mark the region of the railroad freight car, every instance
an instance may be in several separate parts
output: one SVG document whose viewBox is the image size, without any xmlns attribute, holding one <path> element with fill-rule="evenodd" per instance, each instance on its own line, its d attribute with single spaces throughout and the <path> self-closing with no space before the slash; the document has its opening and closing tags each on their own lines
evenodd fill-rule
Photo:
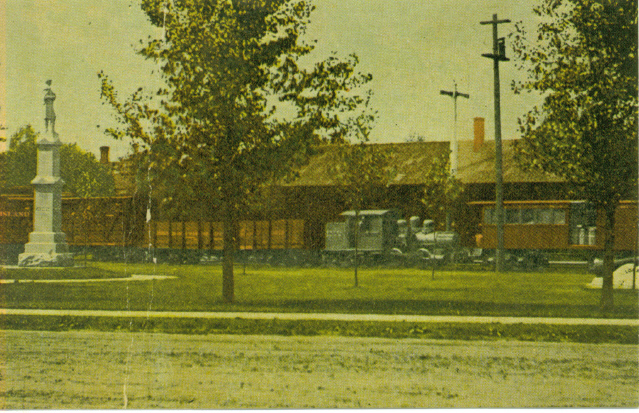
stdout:
<svg viewBox="0 0 639 413">
<path fill-rule="evenodd" d="M 221 222 L 207 219 L 191 220 L 168 218 L 155 208 L 151 214 L 147 209 L 149 200 L 126 196 L 118 197 L 84 198 L 62 197 L 62 228 L 71 251 L 77 253 L 88 252 L 97 259 L 114 260 L 130 259 L 139 260 L 156 258 L 161 261 L 187 262 L 198 262 L 203 257 L 215 257 L 220 255 L 223 235 Z M 281 251 L 301 251 L 304 247 L 304 221 L 299 219 L 276 219 L 248 220 L 239 221 L 236 247 L 240 258 L 261 251 L 265 257 L 282 257 Z M 0 263 L 15 264 L 18 256 L 23 250 L 33 226 L 33 198 L 28 196 L 0 195 Z"/>
<path fill-rule="evenodd" d="M 82 247 L 88 246 L 108 257 L 123 254 L 123 247 L 142 246 L 144 238 L 144 204 L 132 197 L 125 196 L 88 198 L 62 197 L 62 230 L 65 234 L 67 243 L 73 252 L 80 252 Z M 18 254 L 23 252 L 24 246 L 28 241 L 29 234 L 33 229 L 33 197 L 4 195 L 0 197 L 0 260 L 12 264 L 16 262 Z"/>
</svg>

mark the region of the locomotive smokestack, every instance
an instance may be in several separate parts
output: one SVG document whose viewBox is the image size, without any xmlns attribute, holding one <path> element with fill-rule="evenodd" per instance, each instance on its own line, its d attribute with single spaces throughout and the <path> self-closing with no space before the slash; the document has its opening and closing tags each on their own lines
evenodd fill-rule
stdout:
<svg viewBox="0 0 639 413">
<path fill-rule="evenodd" d="M 478 152 L 482 148 L 484 141 L 484 118 L 480 117 L 476 117 L 474 120 L 474 152 Z"/>
</svg>

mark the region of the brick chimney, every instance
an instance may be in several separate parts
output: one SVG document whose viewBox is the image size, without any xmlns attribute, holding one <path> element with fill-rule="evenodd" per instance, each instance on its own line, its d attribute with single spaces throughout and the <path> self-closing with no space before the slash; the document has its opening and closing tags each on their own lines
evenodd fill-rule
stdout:
<svg viewBox="0 0 639 413">
<path fill-rule="evenodd" d="M 484 118 L 480 117 L 476 117 L 474 120 L 474 152 L 478 152 L 482 148 L 484 141 Z"/>
<path fill-rule="evenodd" d="M 100 149 L 101 156 L 100 161 L 103 164 L 109 164 L 109 155 L 110 147 L 108 146 L 101 146 Z"/>
</svg>

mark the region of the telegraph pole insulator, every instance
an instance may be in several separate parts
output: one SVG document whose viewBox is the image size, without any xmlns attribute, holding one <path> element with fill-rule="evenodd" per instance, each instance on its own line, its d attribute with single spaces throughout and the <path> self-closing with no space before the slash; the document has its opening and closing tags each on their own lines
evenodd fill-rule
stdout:
<svg viewBox="0 0 639 413">
<path fill-rule="evenodd" d="M 503 37 L 498 39 L 496 53 L 485 53 L 481 56 L 493 59 L 496 61 L 509 61 L 511 60 L 506 57 L 506 52 L 505 37 L 504 39 Z"/>
</svg>

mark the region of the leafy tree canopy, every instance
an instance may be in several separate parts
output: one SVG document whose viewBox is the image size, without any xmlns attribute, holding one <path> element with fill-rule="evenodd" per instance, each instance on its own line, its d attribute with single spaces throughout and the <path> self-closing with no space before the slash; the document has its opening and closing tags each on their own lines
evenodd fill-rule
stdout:
<svg viewBox="0 0 639 413">
<path fill-rule="evenodd" d="M 635 187 L 637 175 L 637 10 L 635 2 L 630 0 L 541 0 L 533 11 L 543 19 L 534 33 L 530 33 L 519 23 L 513 40 L 519 68 L 528 72 L 528 79 L 513 86 L 516 92 L 531 91 L 540 93 L 544 99 L 541 107 L 535 107 L 519 121 L 523 138 L 516 145 L 519 162 L 527 167 L 538 169 L 555 174 L 574 184 L 586 198 L 599 207 L 615 207 L 619 199 L 630 194 Z"/>
<path fill-rule="evenodd" d="M 170 196 L 196 200 L 219 207 L 219 199 L 240 208 L 240 201 L 264 183 L 290 171 L 293 165 L 300 162 L 311 145 L 323 141 L 342 141 L 349 133 L 344 116 L 364 101 L 355 91 L 372 77 L 355 73 L 357 57 L 353 55 L 343 60 L 332 56 L 309 69 L 300 67 L 298 60 L 313 49 L 301 39 L 313 8 L 307 1 L 270 0 L 250 1 L 213 1 L 191 0 L 168 2 L 160 0 L 144 0 L 141 5 L 153 25 L 165 28 L 165 38 L 151 40 L 138 51 L 141 55 L 158 62 L 167 87 L 159 89 L 152 100 L 146 100 L 142 88 L 125 102 L 119 102 L 114 86 L 102 72 L 103 97 L 115 108 L 123 127 L 106 131 L 117 139 L 132 138 L 135 150 L 145 154 L 146 164 L 153 180 L 164 183 L 164 188 L 180 188 Z"/>
<path fill-rule="evenodd" d="M 380 190 L 386 186 L 392 177 L 392 172 L 389 168 L 389 155 L 378 146 L 369 144 L 371 131 L 377 114 L 370 109 L 370 92 L 363 106 L 363 111 L 355 118 L 350 119 L 347 125 L 352 139 L 343 141 L 339 144 L 337 153 L 338 159 L 332 171 L 336 181 L 344 196 L 347 205 L 358 213 L 361 209 L 371 207 L 371 203 L 380 198 Z"/>
<path fill-rule="evenodd" d="M 63 190 L 76 196 L 83 197 L 112 196 L 115 192 L 114 180 L 108 168 L 97 160 L 93 154 L 84 151 L 75 144 L 63 144 L 60 148 L 60 174 L 65 183 Z M 8 151 L 2 154 L 2 172 L 0 180 L 0 184 L 4 191 L 22 187 L 31 187 L 31 181 L 35 178 L 37 169 L 37 141 L 39 134 L 35 132 L 31 125 L 27 125 L 19 130 L 11 137 Z"/>
</svg>

